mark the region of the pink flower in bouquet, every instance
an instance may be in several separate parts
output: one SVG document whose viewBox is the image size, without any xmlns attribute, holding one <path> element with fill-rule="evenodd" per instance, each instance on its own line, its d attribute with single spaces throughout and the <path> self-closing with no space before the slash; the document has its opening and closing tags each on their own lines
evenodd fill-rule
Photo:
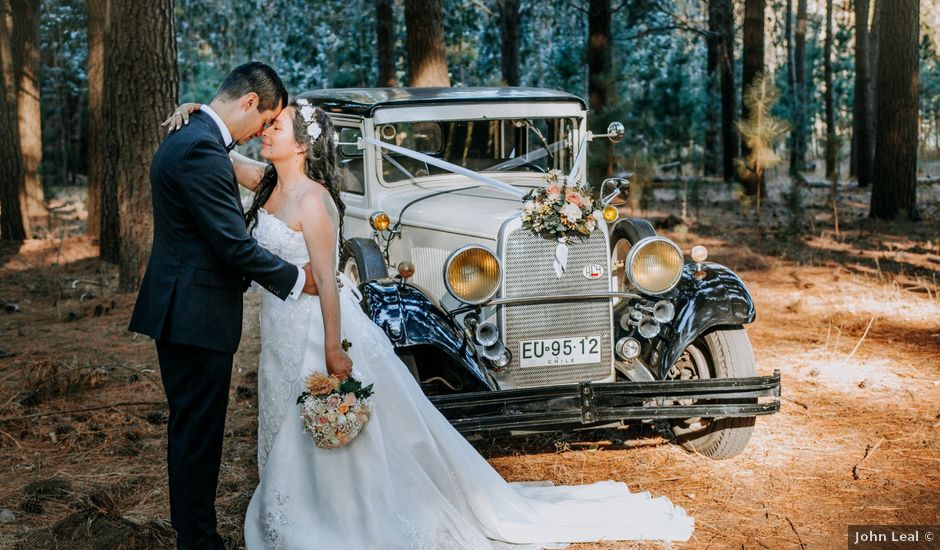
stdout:
<svg viewBox="0 0 940 550">
<path fill-rule="evenodd" d="M 545 191 L 547 198 L 550 202 L 556 202 L 560 198 L 562 191 L 561 187 L 556 184 L 552 184 L 547 186 Z"/>
<path fill-rule="evenodd" d="M 341 396 L 334 394 L 329 396 L 326 400 L 327 406 L 331 408 L 337 408 L 342 401 Z"/>
<path fill-rule="evenodd" d="M 573 189 L 569 189 L 566 194 L 566 202 L 574 205 L 580 208 L 584 206 L 584 198 L 582 194 L 578 191 Z"/>
<path fill-rule="evenodd" d="M 344 403 L 347 405 L 351 406 L 355 404 L 357 400 L 355 394 L 353 393 L 349 393 L 345 395 Z"/>
<path fill-rule="evenodd" d="M 329 423 L 329 419 L 327 416 L 323 415 L 319 415 L 316 419 L 316 423 L 321 426 L 325 426 Z"/>
</svg>

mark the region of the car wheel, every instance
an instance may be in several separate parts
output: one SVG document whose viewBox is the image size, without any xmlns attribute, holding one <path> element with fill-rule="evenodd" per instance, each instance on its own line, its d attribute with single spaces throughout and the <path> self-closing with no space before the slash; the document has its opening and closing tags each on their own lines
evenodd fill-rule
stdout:
<svg viewBox="0 0 940 550">
<path fill-rule="evenodd" d="M 377 244 L 372 239 L 358 238 L 347 239 L 340 261 L 340 269 L 346 275 L 357 285 L 364 282 L 386 278 L 388 274 L 383 256 Z"/>
<path fill-rule="evenodd" d="M 666 379 L 736 378 L 756 376 L 755 362 L 748 336 L 743 328 L 715 330 L 699 337 L 687 348 L 669 371 Z M 716 460 L 728 459 L 742 452 L 751 437 L 756 417 L 734 417 L 730 418 L 692 418 L 673 422 L 673 429 L 680 444 L 684 447 Z M 692 400 L 682 400 L 680 404 L 692 404 Z M 741 402 L 756 402 L 756 398 Z"/>
</svg>

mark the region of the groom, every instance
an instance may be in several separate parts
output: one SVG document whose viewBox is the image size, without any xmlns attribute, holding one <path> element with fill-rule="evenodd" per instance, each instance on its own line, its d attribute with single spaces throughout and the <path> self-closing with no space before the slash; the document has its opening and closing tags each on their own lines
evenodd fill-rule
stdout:
<svg viewBox="0 0 940 550">
<path fill-rule="evenodd" d="M 129 329 L 155 339 L 162 379 L 169 407 L 168 454 L 171 518 L 180 549 L 224 549 L 216 528 L 215 502 L 233 357 L 241 337 L 243 279 L 250 278 L 281 299 L 296 299 L 302 292 L 317 293 L 308 266 L 301 268 L 286 262 L 262 248 L 247 232 L 233 167 L 227 151 L 260 135 L 286 105 L 289 95 L 272 67 L 254 62 L 237 67 L 226 77 L 213 101 L 193 114 L 189 125 L 167 137 L 154 156 L 151 167 L 154 237 L 150 260 L 140 288 Z"/>
</svg>

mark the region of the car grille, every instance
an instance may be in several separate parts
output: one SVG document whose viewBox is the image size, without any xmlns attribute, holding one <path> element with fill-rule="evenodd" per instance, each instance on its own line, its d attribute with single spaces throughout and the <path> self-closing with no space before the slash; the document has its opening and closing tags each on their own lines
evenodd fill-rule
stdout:
<svg viewBox="0 0 940 550">
<path fill-rule="evenodd" d="M 502 332 L 504 344 L 514 354 L 506 373 L 516 387 L 542 386 L 603 379 L 610 376 L 612 367 L 611 321 L 612 315 L 611 302 L 607 298 L 598 300 L 584 300 L 526 305 L 503 305 Z M 571 293 L 604 292 L 609 290 L 609 258 L 606 232 L 598 227 L 587 240 L 572 239 L 569 248 L 567 270 L 559 280 L 552 266 L 557 242 L 533 235 L 527 230 L 520 229 L 510 230 L 504 237 L 502 249 L 503 273 L 502 298 Z M 594 364 L 530 367 L 520 368 L 520 341 L 534 339 L 591 336 L 601 336 L 601 363 Z M 604 267 L 604 275 L 597 280 L 589 280 L 583 276 L 582 269 L 589 264 L 598 264 Z"/>
</svg>

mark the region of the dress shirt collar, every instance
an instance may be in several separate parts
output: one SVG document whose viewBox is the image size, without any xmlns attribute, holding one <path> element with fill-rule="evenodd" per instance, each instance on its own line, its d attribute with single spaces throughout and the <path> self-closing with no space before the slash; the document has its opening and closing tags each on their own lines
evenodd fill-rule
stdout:
<svg viewBox="0 0 940 550">
<path fill-rule="evenodd" d="M 217 125 L 221 133 L 223 143 L 227 148 L 233 143 L 233 137 L 231 133 L 224 122 L 215 111 L 205 104 L 203 104 L 200 109 L 200 110 L 208 115 Z"/>
</svg>

